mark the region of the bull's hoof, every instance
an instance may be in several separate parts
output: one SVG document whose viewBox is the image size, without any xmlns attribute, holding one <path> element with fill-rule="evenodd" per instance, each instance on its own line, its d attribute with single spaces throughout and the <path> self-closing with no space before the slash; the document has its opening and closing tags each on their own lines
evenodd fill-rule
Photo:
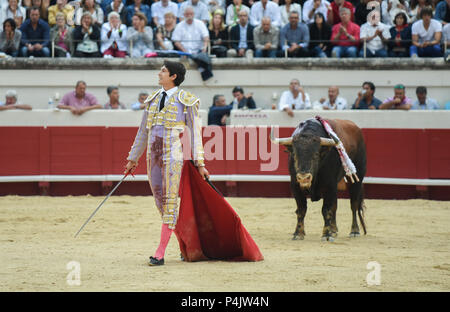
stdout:
<svg viewBox="0 0 450 312">
<path fill-rule="evenodd" d="M 298 235 L 294 234 L 292 240 L 304 240 L 304 235 Z"/>
<path fill-rule="evenodd" d="M 351 238 L 359 237 L 360 235 L 360 233 L 358 232 L 351 232 L 349 236 Z"/>
<path fill-rule="evenodd" d="M 334 242 L 335 240 L 336 239 L 332 236 L 322 236 L 321 241 L 323 241 Z"/>
</svg>

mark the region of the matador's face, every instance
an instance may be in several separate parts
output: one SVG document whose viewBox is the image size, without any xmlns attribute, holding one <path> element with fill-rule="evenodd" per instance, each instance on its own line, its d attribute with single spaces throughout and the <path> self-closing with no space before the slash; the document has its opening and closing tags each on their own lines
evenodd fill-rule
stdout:
<svg viewBox="0 0 450 312">
<path fill-rule="evenodd" d="M 164 86 L 172 84 L 176 77 L 176 75 L 172 75 L 171 77 L 169 70 L 164 66 L 162 66 L 160 71 L 158 74 L 159 82 L 158 80 L 159 85 Z"/>
</svg>

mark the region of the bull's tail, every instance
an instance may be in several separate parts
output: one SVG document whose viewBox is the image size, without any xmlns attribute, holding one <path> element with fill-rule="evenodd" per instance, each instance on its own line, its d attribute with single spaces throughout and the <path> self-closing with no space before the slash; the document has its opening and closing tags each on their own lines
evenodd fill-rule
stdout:
<svg viewBox="0 0 450 312">
<path fill-rule="evenodd" d="M 367 229 L 364 214 L 365 216 L 365 210 L 367 209 L 365 204 L 364 200 L 362 200 L 360 206 L 359 204 L 358 213 L 359 220 L 364 232 L 364 235 L 368 234 L 367 233 Z"/>
</svg>

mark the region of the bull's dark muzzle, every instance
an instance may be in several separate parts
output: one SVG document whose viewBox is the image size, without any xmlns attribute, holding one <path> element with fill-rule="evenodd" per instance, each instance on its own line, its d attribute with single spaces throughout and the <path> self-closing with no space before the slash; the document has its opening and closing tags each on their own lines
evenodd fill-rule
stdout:
<svg viewBox="0 0 450 312">
<path fill-rule="evenodd" d="M 299 184 L 301 188 L 308 188 L 311 186 L 312 180 L 313 177 L 311 173 L 297 173 L 296 176 L 297 181 Z"/>
</svg>

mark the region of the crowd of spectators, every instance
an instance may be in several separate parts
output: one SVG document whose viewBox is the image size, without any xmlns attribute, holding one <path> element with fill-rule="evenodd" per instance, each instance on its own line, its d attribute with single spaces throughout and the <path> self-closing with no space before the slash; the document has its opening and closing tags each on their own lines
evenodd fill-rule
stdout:
<svg viewBox="0 0 450 312">
<path fill-rule="evenodd" d="M 277 104 L 272 104 L 272 109 L 285 113 L 290 117 L 294 117 L 294 110 L 346 110 L 350 109 L 357 110 L 365 109 L 396 110 L 437 110 L 442 108 L 437 101 L 427 95 L 427 87 L 419 86 L 415 89 L 416 99 L 409 98 L 406 94 L 406 87 L 402 84 L 398 84 L 393 87 L 393 95 L 382 101 L 375 96 L 376 87 L 373 82 L 367 81 L 362 84 L 353 101 L 349 101 L 340 95 L 339 87 L 335 85 L 328 87 L 328 94 L 313 102 L 303 86 L 298 79 L 294 78 L 290 82 L 287 90 L 283 91 Z M 87 83 L 81 80 L 76 83 L 74 90 L 65 94 L 57 104 L 57 109 L 68 110 L 75 115 L 81 115 L 93 109 L 121 110 L 130 109 L 137 111 L 145 109 L 146 105 L 145 101 L 150 93 L 140 90 L 136 102 L 129 105 L 124 104 L 120 99 L 119 86 L 110 86 L 106 87 L 107 101 L 103 106 L 92 93 L 87 92 Z M 241 86 L 236 86 L 231 91 L 233 99 L 228 105 L 224 94 L 216 94 L 213 98 L 213 104 L 209 107 L 208 120 L 208 125 L 226 125 L 232 109 L 242 109 L 259 110 L 251 92 L 245 93 Z M 31 110 L 32 106 L 18 101 L 18 93 L 14 90 L 8 90 L 5 95 L 5 101 L 0 101 L 0 110 L 19 109 Z M 445 109 L 450 109 L 450 101 L 444 105 Z"/>
<path fill-rule="evenodd" d="M 450 39 L 450 0 L 332 0 L 196 0 L 73 0 L 0 0 L 0 53 L 16 57 L 149 57 L 157 55 L 154 51 L 167 50 L 193 54 L 207 51 L 218 57 L 358 57 L 437 57 L 447 53 L 447 43 Z"/>
<path fill-rule="evenodd" d="M 290 82 L 288 90 L 283 91 L 277 104 L 272 104 L 272 109 L 285 113 L 291 117 L 295 117 L 294 110 L 359 110 L 363 109 L 376 110 L 437 110 L 442 109 L 436 100 L 427 95 L 427 88 L 424 86 L 418 86 L 415 91 L 416 99 L 414 100 L 406 96 L 406 87 L 402 84 L 398 84 L 393 87 L 393 96 L 388 97 L 383 101 L 374 96 L 376 88 L 373 82 L 367 81 L 363 83 L 354 100 L 350 102 L 345 98 L 340 95 L 339 87 L 335 85 L 329 87 L 327 96 L 321 97 L 319 100 L 312 102 L 309 95 L 298 79 L 294 78 Z M 227 105 L 224 94 L 218 94 L 213 97 L 213 104 L 209 107 L 208 118 L 208 125 L 216 125 L 223 126 L 227 125 L 230 117 L 231 110 L 236 109 L 256 109 L 257 107 L 252 97 L 252 92 L 245 96 L 242 87 L 237 86 L 232 91 L 234 100 Z M 450 101 L 445 105 L 445 109 L 450 109 Z M 249 99 L 244 102 L 241 99 Z M 251 105 L 248 104 L 250 100 Z"/>
</svg>

